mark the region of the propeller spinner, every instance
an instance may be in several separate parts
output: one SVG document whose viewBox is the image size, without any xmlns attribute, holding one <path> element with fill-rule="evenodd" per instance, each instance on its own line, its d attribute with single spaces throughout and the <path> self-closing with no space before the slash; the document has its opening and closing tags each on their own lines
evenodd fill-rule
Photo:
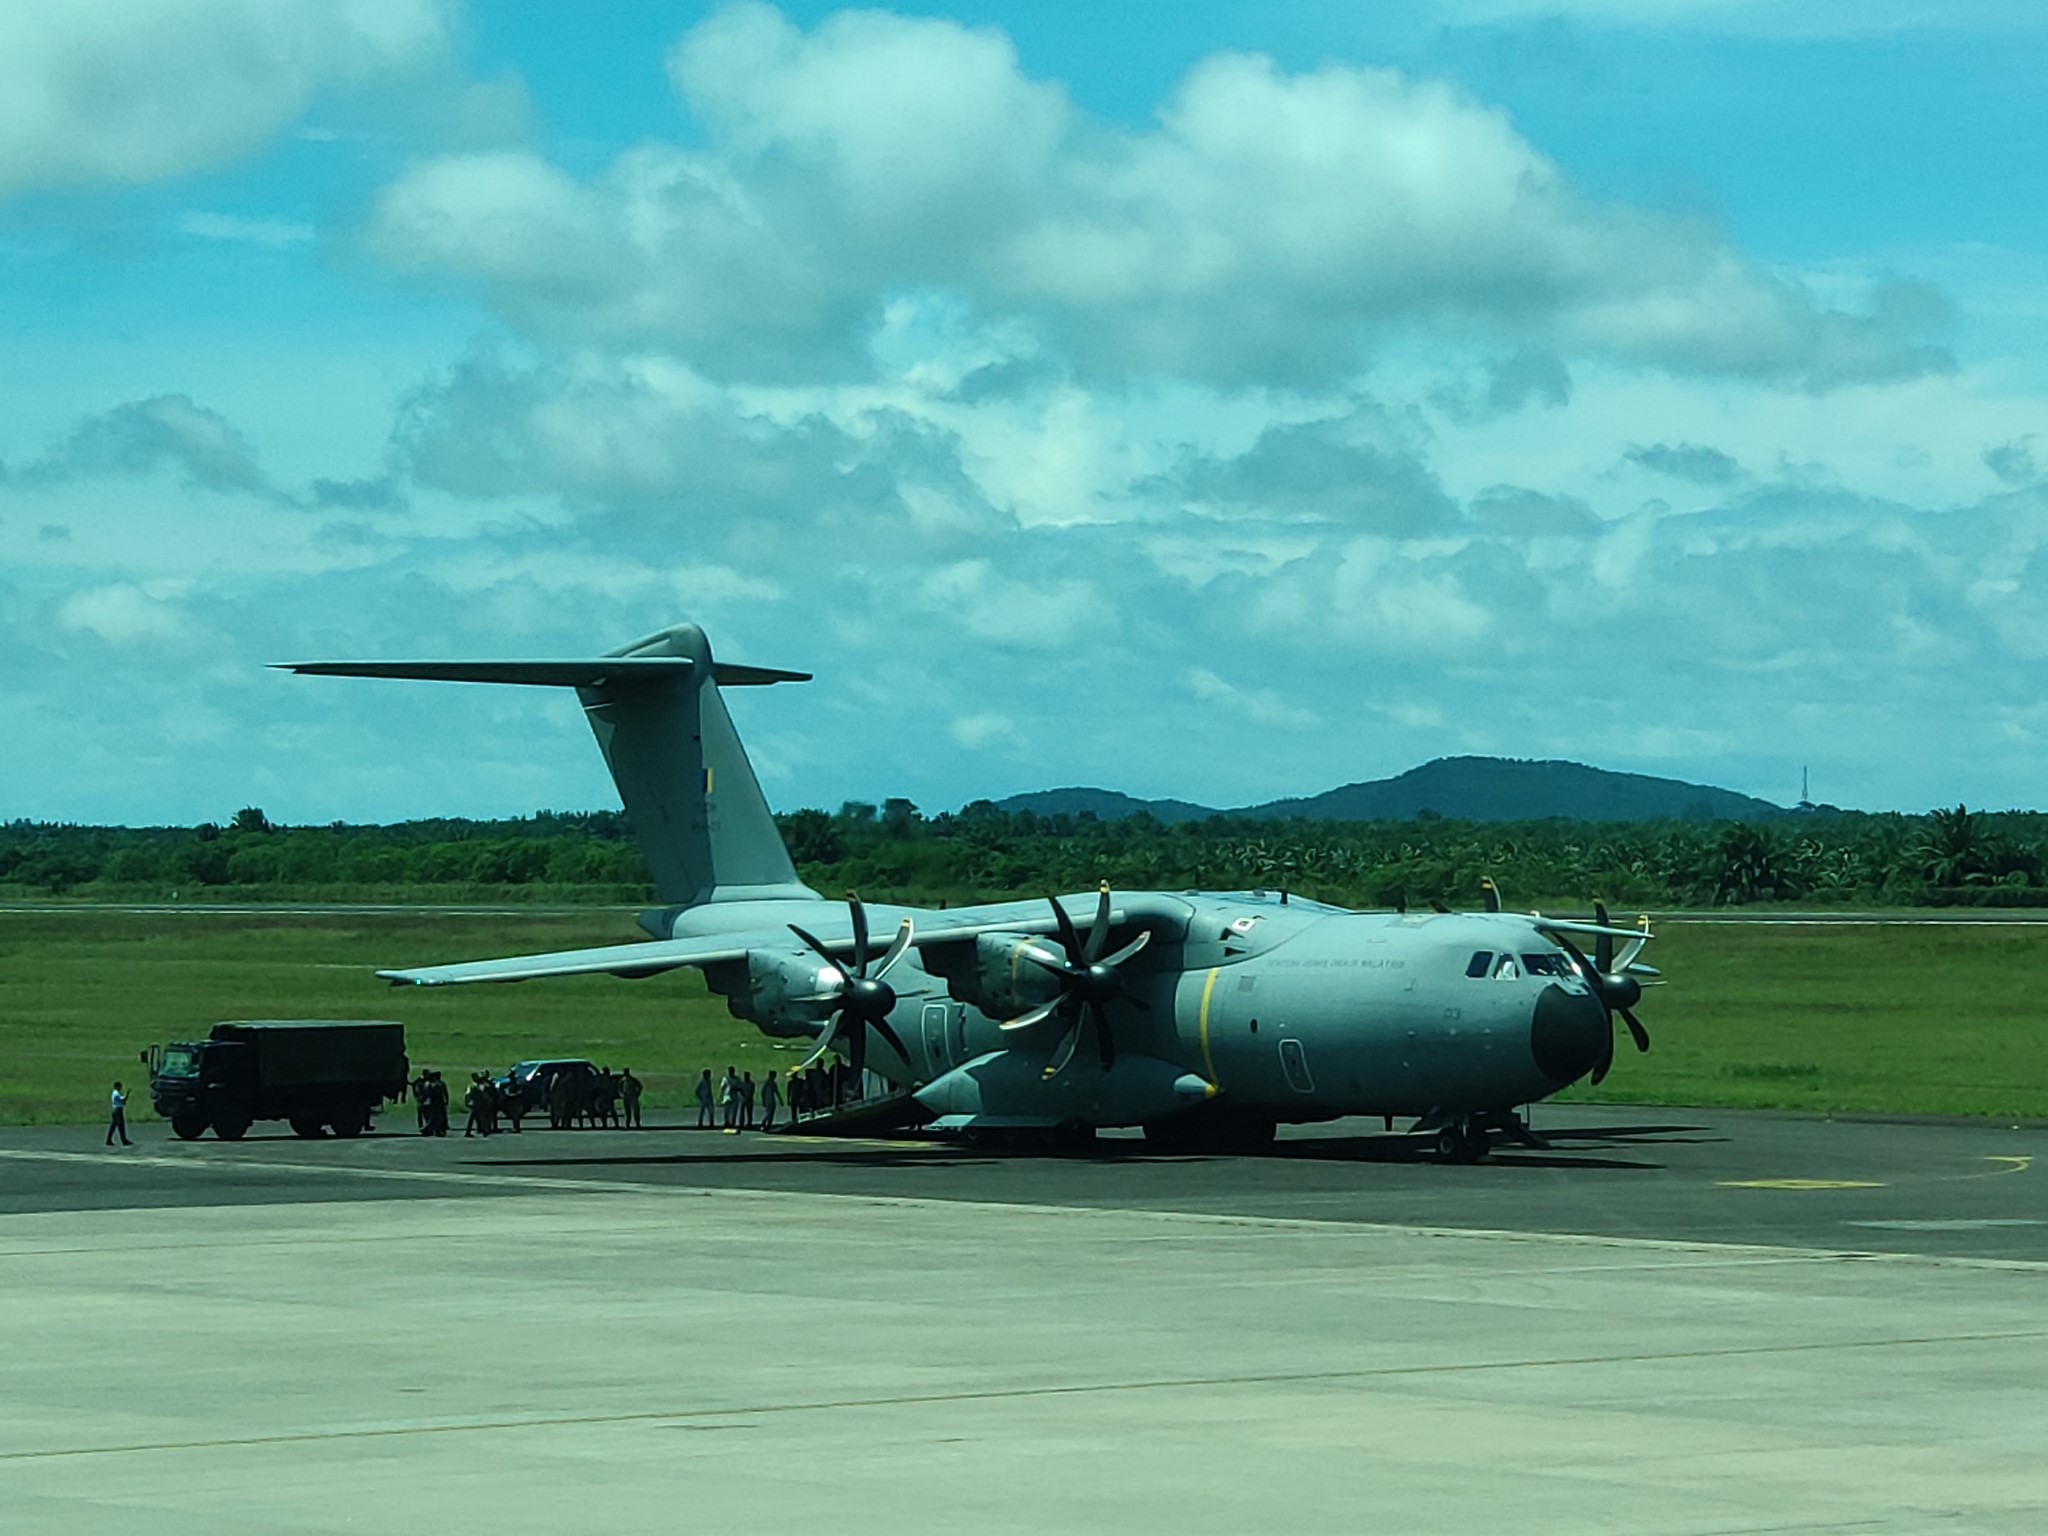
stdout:
<svg viewBox="0 0 2048 1536">
<path fill-rule="evenodd" d="M 791 931 L 839 975 L 837 987 L 813 999 L 835 1004 L 813 1052 L 795 1069 L 801 1072 L 811 1069 L 828 1051 L 839 1048 L 856 1075 L 865 1070 L 867 1030 L 870 1026 L 907 1060 L 908 1052 L 886 1019 L 896 1001 L 896 992 L 883 979 L 909 949 L 913 938 L 913 922 L 906 916 L 893 940 L 870 975 L 868 964 L 870 956 L 868 923 L 863 904 L 857 894 L 848 893 L 853 946 L 851 965 L 799 925 L 789 924 Z"/>
</svg>

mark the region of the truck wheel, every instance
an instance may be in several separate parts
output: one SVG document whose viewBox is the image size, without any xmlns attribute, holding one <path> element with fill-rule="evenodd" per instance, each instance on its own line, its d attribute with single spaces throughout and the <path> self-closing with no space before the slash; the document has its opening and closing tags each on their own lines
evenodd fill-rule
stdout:
<svg viewBox="0 0 2048 1536">
<path fill-rule="evenodd" d="M 192 1112 L 182 1112 L 171 1115 L 171 1125 L 175 1135 L 180 1139 L 189 1141 L 201 1137 L 207 1128 L 209 1122 L 204 1115 Z"/>
<path fill-rule="evenodd" d="M 335 1109 L 330 1112 L 328 1123 L 337 1138 L 352 1139 L 360 1136 L 367 1130 L 369 1115 L 362 1108 Z"/>
<path fill-rule="evenodd" d="M 315 1139 L 322 1136 L 324 1128 L 322 1120 L 317 1113 L 305 1113 L 289 1116 L 292 1129 L 297 1136 L 307 1139 Z"/>
<path fill-rule="evenodd" d="M 217 1137 L 224 1140 L 237 1141 L 243 1138 L 252 1123 L 250 1117 L 237 1111 L 223 1111 L 214 1117 L 213 1128 Z"/>
</svg>

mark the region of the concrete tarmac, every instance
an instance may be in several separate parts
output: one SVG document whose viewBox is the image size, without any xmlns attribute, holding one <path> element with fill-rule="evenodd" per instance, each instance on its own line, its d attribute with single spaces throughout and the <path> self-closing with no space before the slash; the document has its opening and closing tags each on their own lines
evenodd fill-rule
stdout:
<svg viewBox="0 0 2048 1536">
<path fill-rule="evenodd" d="M 943 1145 L 821 1142 L 664 1129 L 425 1141 L 175 1143 L 154 1126 L 125 1154 L 81 1129 L 0 1132 L 0 1525 L 11 1533 L 446 1530 L 666 1532 L 706 1523 L 851 1531 L 1340 1531 L 1498 1526 L 1531 1533 L 2036 1532 L 2048 1527 L 2048 1210 L 2041 1131 L 1552 1107 L 1538 1113 L 1559 1147 L 1468 1169 L 1426 1165 L 1406 1142 L 1348 1124 L 1291 1138 L 1266 1158 L 1159 1157 L 1117 1140 L 1084 1157 L 986 1157 Z"/>
</svg>

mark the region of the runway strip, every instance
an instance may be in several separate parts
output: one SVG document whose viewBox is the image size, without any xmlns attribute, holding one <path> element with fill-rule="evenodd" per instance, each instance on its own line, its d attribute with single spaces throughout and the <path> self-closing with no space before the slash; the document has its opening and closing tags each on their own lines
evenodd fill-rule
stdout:
<svg viewBox="0 0 2048 1536">
<path fill-rule="evenodd" d="M 1316 1230 L 1337 1226 L 1362 1232 L 1414 1237 L 1556 1244 L 1706 1255 L 1721 1259 L 1740 1255 L 1759 1262 L 1798 1260 L 1890 1262 L 2048 1273 L 2048 1261 L 1844 1248 L 1828 1248 L 1398 1223 L 1200 1213 L 1143 1207 L 1050 1205 L 1043 1203 L 687 1185 L 657 1185 L 633 1181 L 486 1172 L 382 1168 L 237 1157 L 232 1166 L 239 1170 L 535 1193 L 586 1192 L 660 1196 L 685 1199 L 822 1200 L 910 1210 L 976 1209 L 1126 1218 L 1267 1229 Z M 0 1160 L 159 1167 L 189 1172 L 195 1165 L 191 1157 L 0 1148 Z"/>
</svg>

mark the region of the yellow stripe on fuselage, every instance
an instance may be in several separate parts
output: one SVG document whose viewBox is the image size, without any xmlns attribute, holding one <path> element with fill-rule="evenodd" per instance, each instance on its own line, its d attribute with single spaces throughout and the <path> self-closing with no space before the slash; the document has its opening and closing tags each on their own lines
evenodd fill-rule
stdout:
<svg viewBox="0 0 2048 1536">
<path fill-rule="evenodd" d="M 1212 994 L 1221 968 L 1210 968 L 1207 973 L 1199 1009 L 1199 1038 L 1206 1074 L 1212 1094 L 1219 1087 L 1211 1050 L 1209 1020 Z"/>
</svg>

